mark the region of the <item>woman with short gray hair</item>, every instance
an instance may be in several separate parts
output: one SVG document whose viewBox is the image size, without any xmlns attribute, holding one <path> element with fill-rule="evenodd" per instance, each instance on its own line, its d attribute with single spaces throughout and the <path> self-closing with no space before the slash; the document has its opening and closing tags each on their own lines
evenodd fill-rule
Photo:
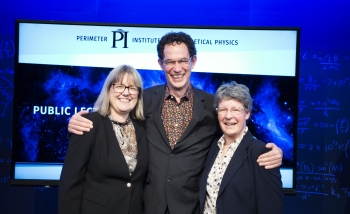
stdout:
<svg viewBox="0 0 350 214">
<path fill-rule="evenodd" d="M 214 107 L 216 108 L 219 122 L 223 135 L 215 140 L 210 149 L 200 183 L 200 212 L 206 214 L 225 213 L 234 213 L 255 214 L 260 213 L 279 214 L 284 213 L 284 198 L 280 173 L 279 168 L 267 170 L 260 166 L 256 160 L 258 156 L 269 151 L 265 147 L 265 143 L 256 139 L 249 131 L 246 122 L 249 118 L 251 113 L 253 100 L 247 87 L 232 80 L 232 82 L 221 85 L 216 92 L 214 99 Z"/>
</svg>

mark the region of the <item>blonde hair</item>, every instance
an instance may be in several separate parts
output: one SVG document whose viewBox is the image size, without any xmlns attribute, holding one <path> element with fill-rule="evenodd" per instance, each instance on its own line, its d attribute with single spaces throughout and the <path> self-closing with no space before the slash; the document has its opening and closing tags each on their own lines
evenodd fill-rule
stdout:
<svg viewBox="0 0 350 214">
<path fill-rule="evenodd" d="M 131 118 L 136 119 L 143 120 L 145 119 L 143 109 L 143 83 L 140 75 L 136 69 L 129 65 L 120 65 L 112 70 L 109 74 L 106 79 L 99 95 L 94 105 L 94 110 L 103 116 L 110 115 L 110 101 L 109 103 L 110 88 L 113 83 L 122 81 L 125 75 L 128 75 L 128 80 L 133 82 L 135 86 L 140 89 L 138 96 L 136 105 L 134 109 L 130 113 Z"/>
</svg>

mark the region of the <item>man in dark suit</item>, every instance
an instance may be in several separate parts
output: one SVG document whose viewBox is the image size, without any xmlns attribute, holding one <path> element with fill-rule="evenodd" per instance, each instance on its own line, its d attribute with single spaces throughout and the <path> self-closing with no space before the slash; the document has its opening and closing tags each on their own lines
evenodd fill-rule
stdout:
<svg viewBox="0 0 350 214">
<path fill-rule="evenodd" d="M 146 122 L 146 131 L 149 147 L 149 172 L 147 178 L 143 197 L 145 214 L 162 214 L 166 213 L 177 214 L 188 214 L 199 213 L 199 200 L 198 202 L 199 181 L 210 145 L 218 134 L 221 133 L 213 105 L 213 96 L 202 90 L 194 88 L 190 83 L 191 72 L 197 61 L 196 50 L 194 42 L 190 36 L 181 32 L 171 32 L 162 37 L 157 46 L 158 56 L 158 63 L 165 74 L 167 81 L 165 85 L 156 86 L 145 90 L 144 99 Z M 273 150 L 258 159 L 265 168 L 273 168 L 281 165 L 282 153 L 280 149 L 273 144 L 266 145 Z M 79 112 L 71 118 L 68 128 L 69 132 L 80 134 L 84 131 L 88 131 L 92 124 L 80 116 L 83 112 Z"/>
</svg>

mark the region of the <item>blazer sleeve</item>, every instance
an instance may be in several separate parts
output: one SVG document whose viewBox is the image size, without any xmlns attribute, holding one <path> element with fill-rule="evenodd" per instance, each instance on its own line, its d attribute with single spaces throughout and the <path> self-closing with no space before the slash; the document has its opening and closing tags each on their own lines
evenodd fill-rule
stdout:
<svg viewBox="0 0 350 214">
<path fill-rule="evenodd" d="M 283 191 L 280 171 L 279 167 L 272 169 L 268 169 L 268 170 L 263 167 L 259 166 L 259 164 L 255 162 L 253 168 L 255 185 L 256 193 L 256 198 L 258 213 L 269 214 L 280 214 L 284 213 L 284 195 Z M 264 145 L 254 149 L 253 154 L 254 158 L 251 160 L 257 160 L 258 156 L 269 151 L 269 149 L 265 148 L 264 143 L 255 140 L 255 143 L 260 143 Z"/>
<path fill-rule="evenodd" d="M 69 144 L 63 166 L 60 179 L 59 186 L 58 209 L 58 214 L 73 214 L 80 213 L 80 207 L 82 198 L 84 183 L 84 179 L 88 163 L 91 150 L 94 144 L 98 122 L 91 117 L 91 115 L 86 115 L 87 118 L 93 121 L 94 125 L 90 132 L 86 132 L 82 135 L 76 135 L 72 134 L 69 139 Z"/>
</svg>

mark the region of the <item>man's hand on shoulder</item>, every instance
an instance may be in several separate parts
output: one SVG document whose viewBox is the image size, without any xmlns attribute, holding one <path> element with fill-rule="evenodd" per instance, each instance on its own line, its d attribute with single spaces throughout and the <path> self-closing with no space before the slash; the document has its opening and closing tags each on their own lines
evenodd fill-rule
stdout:
<svg viewBox="0 0 350 214">
<path fill-rule="evenodd" d="M 86 114 L 90 113 L 89 112 L 85 110 L 86 111 L 81 111 L 75 114 L 70 118 L 68 126 L 68 130 L 69 132 L 74 134 L 81 135 L 84 133 L 82 132 L 89 132 L 93 125 L 92 121 L 89 120 L 81 116 L 81 115 Z"/>
<path fill-rule="evenodd" d="M 273 143 L 267 143 L 266 146 L 266 148 L 271 148 L 271 151 L 270 151 L 259 156 L 257 162 L 258 162 L 260 166 L 264 166 L 266 170 L 267 169 L 270 169 L 278 167 L 282 164 L 283 151 Z"/>
</svg>

